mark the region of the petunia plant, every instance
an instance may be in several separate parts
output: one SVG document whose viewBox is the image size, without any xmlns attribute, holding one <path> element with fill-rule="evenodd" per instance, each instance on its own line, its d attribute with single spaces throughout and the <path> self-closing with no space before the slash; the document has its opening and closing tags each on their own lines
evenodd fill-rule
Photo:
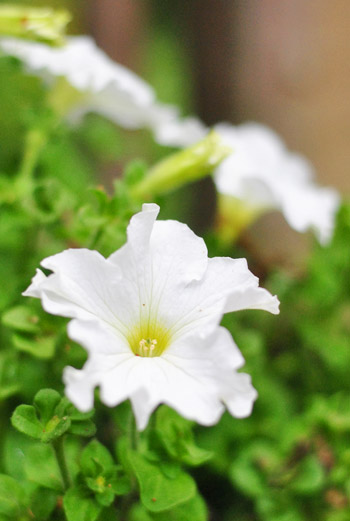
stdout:
<svg viewBox="0 0 350 521">
<path fill-rule="evenodd" d="M 62 29 L 69 17 L 50 10 L 0 9 L 0 77 L 4 79 L 0 101 L 0 309 L 1 317 L 0 342 L 0 521 L 253 521 L 347 521 L 350 515 L 348 421 L 350 208 L 345 203 L 336 218 L 339 200 L 334 190 L 316 187 L 311 166 L 301 156 L 290 153 L 275 134 L 261 125 L 216 125 L 212 132 L 196 118 L 181 119 L 176 108 L 158 102 L 154 89 L 128 70 L 113 62 L 87 37 L 64 37 Z M 303 278 L 297 279 L 283 272 L 263 273 L 262 287 L 248 267 L 256 263 L 232 242 L 256 217 L 271 208 L 280 209 L 291 226 L 302 233 L 311 227 L 319 240 Z M 190 184 L 212 174 L 218 194 L 218 214 L 209 241 L 199 237 L 191 216 Z M 126 136 L 134 160 L 125 166 L 121 128 L 132 129 Z M 105 183 L 95 173 L 107 170 L 117 161 L 113 182 Z M 136 130 L 143 127 L 152 131 L 143 144 Z M 227 239 L 227 257 L 220 257 L 220 239 Z M 189 147 L 170 153 L 161 146 Z M 152 153 L 147 155 L 149 140 L 154 138 Z M 43 37 L 58 32 L 52 41 Z"/>
</svg>

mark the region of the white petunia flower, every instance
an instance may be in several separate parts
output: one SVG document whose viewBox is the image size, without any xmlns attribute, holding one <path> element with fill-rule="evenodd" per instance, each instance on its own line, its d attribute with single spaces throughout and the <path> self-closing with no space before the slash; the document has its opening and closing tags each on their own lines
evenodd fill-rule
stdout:
<svg viewBox="0 0 350 521">
<path fill-rule="evenodd" d="M 234 127 L 228 124 L 218 124 L 215 128 L 226 144 L 232 147 L 233 153 L 219 165 L 214 174 L 215 183 L 219 193 L 245 203 L 254 212 L 260 213 L 273 209 L 280 210 L 291 227 L 300 232 L 304 232 L 311 229 L 315 232 L 320 242 L 324 244 L 330 240 L 333 232 L 336 212 L 339 206 L 340 198 L 335 189 L 318 187 L 313 181 L 314 175 L 313 169 L 306 159 L 299 155 L 289 152 L 279 137 L 267 127 L 256 123 L 249 123 Z"/>
<path fill-rule="evenodd" d="M 208 258 L 205 243 L 185 225 L 175 221 L 155 221 L 159 210 L 156 204 L 147 204 L 130 221 L 127 244 L 106 259 L 97 252 L 84 249 L 70 249 L 41 261 L 42 266 L 54 273 L 47 276 L 39 270 L 24 295 L 40 298 L 44 309 L 49 313 L 74 318 L 67 327 L 70 338 L 84 346 L 90 356 L 82 370 L 67 367 L 64 374 L 67 396 L 83 412 L 93 407 L 94 388 L 99 386 L 101 401 L 111 407 L 130 398 L 139 430 L 145 428 L 151 413 L 161 402 L 171 406 L 185 417 L 206 425 L 216 424 L 226 406 L 232 416 L 243 417 L 250 414 L 256 394 L 248 375 L 236 372 L 243 363 L 243 359 L 229 332 L 218 325 L 224 313 L 244 309 L 261 309 L 278 314 L 278 299 L 264 289 L 258 287 L 258 280 L 248 269 L 245 259 Z"/>
<path fill-rule="evenodd" d="M 0 48 L 3 52 L 16 57 L 23 61 L 30 72 L 40 76 L 49 83 L 54 82 L 56 78 L 65 78 L 67 82 L 83 95 L 72 109 L 69 117 L 75 119 L 87 112 L 94 111 L 102 113 L 111 119 L 128 128 L 134 128 L 144 125 L 144 115 L 142 111 L 153 105 L 155 96 L 152 88 L 148 85 L 135 74 L 126 68 L 114 62 L 100 49 L 96 45 L 91 37 L 70 37 L 65 45 L 61 47 L 51 47 L 41 43 L 13 38 L 0 38 Z"/>
<path fill-rule="evenodd" d="M 41 43 L 13 38 L 0 38 L 0 49 L 5 53 L 16 57 L 23 61 L 29 71 L 41 77 L 50 84 L 54 83 L 58 78 L 63 78 L 75 89 L 79 92 L 81 96 L 72 96 L 66 117 L 73 123 L 78 122 L 87 112 L 95 112 L 128 129 L 133 129 L 146 127 L 151 129 L 155 134 L 157 140 L 162 144 L 163 126 L 172 146 L 185 146 L 189 136 L 197 141 L 206 133 L 200 132 L 198 126 L 205 128 L 194 118 L 181 119 L 176 107 L 158 102 L 153 89 L 133 72 L 112 60 L 97 46 L 92 38 L 86 36 L 68 37 L 66 45 L 59 47 L 52 47 Z M 173 127 L 181 121 L 181 133 L 175 131 L 176 135 L 168 135 Z"/>
<path fill-rule="evenodd" d="M 234 236 L 264 212 L 275 209 L 280 210 L 291 227 L 302 233 L 312 228 L 323 245 L 331 239 L 335 221 L 335 215 L 340 203 L 340 198 L 335 189 L 317 186 L 314 181 L 314 172 L 310 163 L 302 156 L 289 151 L 277 134 L 266 126 L 256 123 L 248 123 L 235 126 L 223 123 L 214 126 L 214 130 L 218 133 L 226 144 L 232 148 L 233 153 L 221 163 L 214 173 L 214 179 L 218 193 L 231 198 L 218 201 L 221 207 L 222 217 Z M 189 146 L 202 138 L 209 130 L 196 118 L 181 119 L 181 117 L 161 117 L 156 130 L 156 138 L 159 143 L 172 146 Z M 232 229 L 237 224 L 237 230 Z"/>
</svg>

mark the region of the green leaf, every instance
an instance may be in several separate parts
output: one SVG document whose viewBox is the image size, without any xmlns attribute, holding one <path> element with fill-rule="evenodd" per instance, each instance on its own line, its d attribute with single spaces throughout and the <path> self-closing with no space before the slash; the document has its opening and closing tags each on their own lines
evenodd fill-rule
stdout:
<svg viewBox="0 0 350 521">
<path fill-rule="evenodd" d="M 134 160 L 126 166 L 124 173 L 124 178 L 127 185 L 131 186 L 141 181 L 145 177 L 147 170 L 147 164 L 139 160 Z"/>
<path fill-rule="evenodd" d="M 92 440 L 85 448 L 82 453 L 81 460 L 81 469 L 84 475 L 90 477 L 95 477 L 100 474 L 102 469 L 106 469 L 113 466 L 114 462 L 112 457 L 108 450 L 101 443 L 96 440 Z"/>
<path fill-rule="evenodd" d="M 2 400 L 16 393 L 20 389 L 20 385 L 18 380 L 19 376 L 19 365 L 18 354 L 14 352 L 0 352 L 0 399 Z"/>
<path fill-rule="evenodd" d="M 207 509 L 204 501 L 200 495 L 196 494 L 192 499 L 170 510 L 163 512 L 156 513 L 147 511 L 147 510 L 142 504 L 138 504 L 133 507 L 130 513 L 129 521 L 207 521 L 208 518 Z"/>
<path fill-rule="evenodd" d="M 39 442 L 34 442 L 26 437 L 25 442 L 22 446 L 19 439 L 16 443 L 23 455 L 22 468 L 24 468 L 21 478 L 26 477 L 28 481 L 49 489 L 54 490 L 60 493 L 63 489 L 63 485 L 61 475 L 53 449 L 50 444 Z M 81 449 L 80 440 L 74 437 L 68 437 L 65 441 L 64 447 L 69 474 L 74 481 L 80 469 L 78 464 Z M 12 453 L 18 457 L 18 451 L 12 449 Z M 6 466 L 9 467 L 10 463 L 9 461 Z"/>
<path fill-rule="evenodd" d="M 13 415 L 13 425 L 21 432 L 41 440 L 46 443 L 51 442 L 68 432 L 82 436 L 90 436 L 94 434 L 96 429 L 92 421 L 88 419 L 95 411 L 92 411 L 86 414 L 79 413 L 66 398 L 62 398 L 58 392 L 52 389 L 43 389 L 36 394 L 34 401 L 35 408 L 28 405 L 24 405 L 17 408 Z M 77 419 L 72 422 L 69 412 Z M 40 421 L 37 415 L 38 413 L 40 417 Z"/>
<path fill-rule="evenodd" d="M 111 477 L 109 481 L 112 489 L 115 495 L 125 495 L 129 493 L 132 489 L 132 485 L 130 480 L 128 476 L 124 474 L 121 466 L 117 466 L 115 469 L 115 474 Z"/>
<path fill-rule="evenodd" d="M 72 192 L 57 179 L 57 178 L 46 178 L 36 182 L 34 189 L 32 193 L 32 198 L 26 202 L 25 208 L 30 216 L 33 217 L 43 224 L 47 224 L 54 221 L 66 211 L 71 209 L 75 204 L 75 198 Z"/>
<path fill-rule="evenodd" d="M 34 492 L 31 497 L 30 505 L 30 509 L 33 514 L 35 519 L 39 521 L 45 521 L 48 519 L 55 508 L 56 507 L 58 494 L 54 491 L 47 488 L 39 487 Z"/>
<path fill-rule="evenodd" d="M 232 481 L 236 487 L 243 492 L 248 496 L 254 498 L 265 495 L 266 490 L 266 482 L 264 478 L 257 468 L 254 468 L 251 462 L 244 459 L 238 458 L 232 467 L 230 474 Z"/>
<path fill-rule="evenodd" d="M 202 497 L 197 493 L 193 498 L 186 502 L 166 512 L 156 513 L 152 513 L 152 520 L 157 521 L 207 521 L 208 517 L 206 505 Z"/>
<path fill-rule="evenodd" d="M 300 512 L 298 504 L 293 504 L 292 499 L 286 490 L 281 490 L 277 491 L 271 490 L 266 494 L 257 500 L 256 507 L 260 518 L 265 521 L 305 521 L 305 516 Z"/>
<path fill-rule="evenodd" d="M 139 483 L 141 500 L 144 506 L 149 510 L 153 512 L 159 512 L 173 508 L 178 505 L 187 501 L 193 497 L 196 491 L 196 486 L 191 476 L 182 471 L 174 478 L 172 479 L 164 475 L 158 466 L 150 463 L 140 454 L 132 451 L 128 451 L 128 458 Z"/>
<path fill-rule="evenodd" d="M 28 307 L 24 306 L 17 306 L 12 308 L 3 314 L 2 318 L 2 322 L 6 327 L 27 333 L 37 333 L 39 329 L 38 325 L 39 317 L 32 312 Z"/>
<path fill-rule="evenodd" d="M 11 422 L 14 427 L 21 432 L 36 439 L 41 439 L 43 432 L 43 427 L 37 417 L 36 411 L 34 407 L 29 405 L 19 405 L 15 410 L 11 418 Z"/>
<path fill-rule="evenodd" d="M 115 496 L 112 490 L 107 488 L 105 490 L 96 494 L 95 497 L 96 501 L 102 506 L 106 507 L 111 505 L 113 502 Z"/>
<path fill-rule="evenodd" d="M 172 409 L 163 405 L 157 410 L 156 425 L 156 434 L 170 456 L 188 465 L 194 466 L 202 464 L 212 458 L 213 452 L 200 448 L 195 445 L 192 429 L 192 423 L 182 417 Z"/>
<path fill-rule="evenodd" d="M 51 445 L 40 443 L 31 446 L 26 453 L 26 456 L 24 462 L 26 477 L 31 481 L 43 487 L 51 489 L 60 492 L 62 491 L 63 486 L 59 469 Z"/>
<path fill-rule="evenodd" d="M 311 495 L 317 493 L 323 488 L 326 479 L 325 470 L 315 455 L 310 455 L 301 462 L 298 467 L 298 474 L 292 482 L 291 487 L 296 493 L 304 495 Z"/>
<path fill-rule="evenodd" d="M 42 422 L 46 424 L 55 414 L 55 410 L 58 404 L 61 400 L 60 394 L 56 391 L 52 389 L 41 389 L 35 396 L 33 402 L 36 407 L 39 411 Z"/>
<path fill-rule="evenodd" d="M 79 411 L 73 404 L 69 402 L 67 398 L 62 398 L 62 404 L 65 400 L 66 402 L 65 410 L 64 412 L 68 415 L 69 415 L 72 421 L 84 421 L 89 420 L 93 417 L 95 413 L 95 409 L 91 409 L 90 411 L 84 413 Z M 55 413 L 59 414 L 58 409 Z"/>
<path fill-rule="evenodd" d="M 168 460 L 161 461 L 160 459 L 159 463 L 162 473 L 166 476 L 172 479 L 177 477 L 177 476 L 181 470 L 181 467 L 179 463 L 172 461 L 166 461 Z"/>
<path fill-rule="evenodd" d="M 65 495 L 63 501 L 64 510 L 68 521 L 96 521 L 102 509 L 102 506 L 98 504 L 89 491 L 84 486 L 77 486 L 69 489 Z"/>
<path fill-rule="evenodd" d="M 129 515 L 128 521 L 151 521 L 154 519 L 151 516 L 150 512 L 146 510 L 144 506 L 141 504 L 135 504 L 131 509 Z"/>
<path fill-rule="evenodd" d="M 18 482 L 13 478 L 6 475 L 0 474 L 0 513 L 10 517 L 14 519 L 19 519 L 23 505 L 24 496 L 24 492 L 22 488 Z"/>
<path fill-rule="evenodd" d="M 68 432 L 79 436 L 88 437 L 94 436 L 96 432 L 96 427 L 94 423 L 90 420 L 85 420 L 87 421 L 73 421 L 70 426 Z"/>
<path fill-rule="evenodd" d="M 38 338 L 29 339 L 15 333 L 12 338 L 13 345 L 17 350 L 25 352 L 30 354 L 38 358 L 43 359 L 51 359 L 55 353 L 56 341 L 55 337 L 51 336 L 47 336 Z"/>
</svg>

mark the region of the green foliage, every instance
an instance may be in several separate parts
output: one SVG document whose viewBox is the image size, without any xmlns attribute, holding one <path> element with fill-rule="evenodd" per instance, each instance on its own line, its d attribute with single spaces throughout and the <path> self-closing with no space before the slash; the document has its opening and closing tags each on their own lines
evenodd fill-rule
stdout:
<svg viewBox="0 0 350 521">
<path fill-rule="evenodd" d="M 180 469 L 172 476 L 167 475 L 156 465 L 147 460 L 144 456 L 134 451 L 129 451 L 128 458 L 131 466 L 137 478 L 140 488 L 140 494 L 141 500 L 146 509 L 152 512 L 160 512 L 171 509 L 189 500 L 195 495 L 196 489 L 195 483 L 191 477 Z"/>
<path fill-rule="evenodd" d="M 10 476 L 4 475 L 0 475 L 0 514 L 6 517 L 6 519 L 10 519 L 15 520 L 19 519 L 24 509 L 24 492 L 22 488 L 18 482 Z"/>
<path fill-rule="evenodd" d="M 195 443 L 192 429 L 193 424 L 180 416 L 173 410 L 165 406 L 161 406 L 157 411 L 156 426 L 154 433 L 154 441 L 155 445 L 162 446 L 170 458 L 190 466 L 195 466 L 203 464 L 212 457 L 212 452 L 198 447 Z M 165 458 L 159 457 L 160 461 Z M 161 457 L 164 454 L 160 453 Z"/>
<path fill-rule="evenodd" d="M 145 508 L 142 504 L 138 504 L 133 507 L 130 513 L 129 521 L 207 521 L 207 510 L 204 502 L 200 495 L 196 494 L 193 498 L 177 506 L 169 511 L 159 512 L 151 512 Z"/>
<path fill-rule="evenodd" d="M 68 521 L 95 521 L 98 517 L 102 509 L 102 508 L 94 499 L 86 488 L 77 486 L 69 489 L 64 498 L 64 508 Z"/>
<path fill-rule="evenodd" d="M 81 436 L 92 436 L 96 430 L 95 426 L 91 419 L 93 412 L 85 413 L 80 413 L 66 398 L 62 398 L 58 392 L 52 389 L 43 389 L 38 392 L 34 398 L 34 405 L 21 405 L 17 407 L 12 416 L 11 421 L 13 426 L 22 433 L 46 443 L 52 442 L 59 438 L 66 433 L 78 434 Z"/>
<path fill-rule="evenodd" d="M 124 244 L 129 217 L 140 209 L 142 201 L 131 195 L 146 177 L 148 168 L 144 162 L 133 160 L 127 167 L 122 166 L 127 155 L 141 154 L 146 160 L 162 153 L 142 134 L 123 133 L 99 116 L 90 115 L 75 129 L 58 119 L 49 104 L 50 90 L 38 79 L 27 74 L 18 60 L 1 56 L 0 61 L 0 279 L 0 372 L 1 428 L 0 521 L 110 521 L 348 521 L 350 517 L 350 404 L 349 400 L 350 332 L 350 203 L 345 203 L 340 211 L 332 244 L 322 248 L 315 245 L 306 271 L 298 279 L 280 271 L 266 275 L 266 284 L 282 301 L 280 317 L 269 317 L 258 312 L 236 313 L 223 319 L 246 358 L 245 371 L 251 374 L 259 395 L 250 419 L 236 420 L 226 413 L 218 425 L 207 429 L 196 427 L 164 405 L 155 412 L 149 430 L 130 440 L 130 404 L 123 404 L 115 410 L 97 405 L 96 423 L 99 440 L 87 441 L 97 431 L 91 413 L 81 414 L 62 395 L 62 370 L 66 365 L 83 366 L 87 354 L 66 336 L 66 320 L 50 316 L 35 302 L 21 297 L 41 259 L 70 247 L 87 247 L 108 255 Z M 163 215 L 184 220 L 184 200 L 190 200 L 186 186 L 174 199 L 163 196 Z M 112 172 L 115 178 L 106 188 L 100 184 L 102 175 Z M 221 253 L 214 237 L 211 241 L 211 257 Z M 117 457 L 110 451 L 117 441 Z M 167 83 L 170 76 L 162 74 L 161 81 Z M 197 490 L 195 479 L 209 509 Z M 13 409 L 12 426 L 8 417 Z M 162 61 L 168 53 L 162 49 Z M 166 67 L 173 70 L 171 59 Z M 178 74 L 177 86 L 183 81 Z"/>
</svg>

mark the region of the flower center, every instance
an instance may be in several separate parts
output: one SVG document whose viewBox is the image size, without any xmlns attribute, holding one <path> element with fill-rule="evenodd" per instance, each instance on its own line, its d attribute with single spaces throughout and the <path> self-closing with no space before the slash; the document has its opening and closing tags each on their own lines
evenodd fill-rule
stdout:
<svg viewBox="0 0 350 521">
<path fill-rule="evenodd" d="M 158 343 L 156 339 L 151 340 L 150 338 L 146 338 L 148 339 L 144 339 L 140 340 L 139 345 L 139 355 L 145 357 L 149 356 L 153 356 L 153 353 Z"/>
<path fill-rule="evenodd" d="M 148 324 L 147 327 L 135 327 L 129 334 L 127 339 L 130 347 L 135 356 L 148 357 L 154 357 L 161 356 L 164 351 L 168 346 L 170 342 L 170 335 L 168 330 L 157 325 L 156 327 L 150 327 Z"/>
</svg>

